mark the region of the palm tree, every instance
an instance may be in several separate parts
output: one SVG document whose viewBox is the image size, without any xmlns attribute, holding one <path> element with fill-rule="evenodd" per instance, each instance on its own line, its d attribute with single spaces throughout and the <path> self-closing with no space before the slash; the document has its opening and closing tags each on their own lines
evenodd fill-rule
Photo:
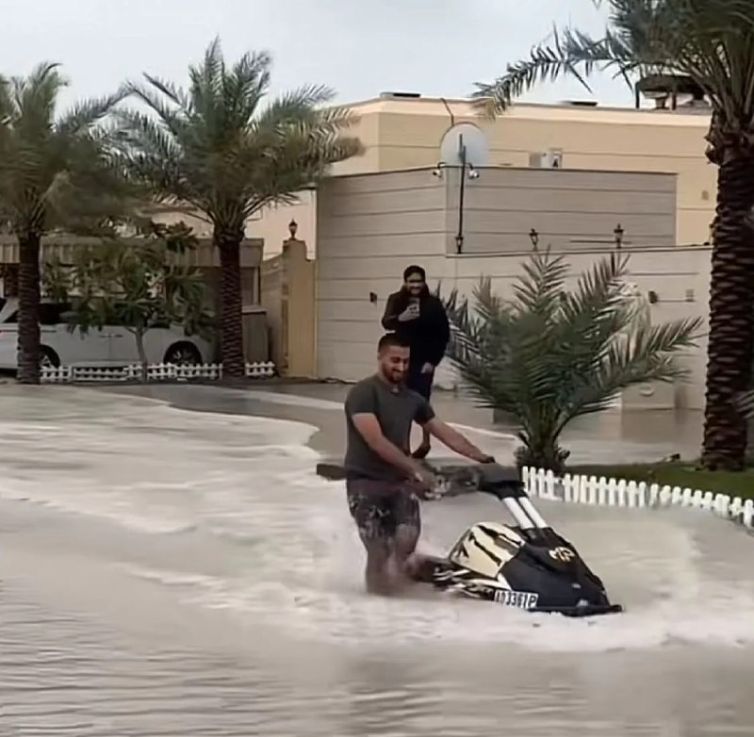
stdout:
<svg viewBox="0 0 754 737">
<path fill-rule="evenodd" d="M 18 295 L 19 299 L 18 344 L 19 348 L 18 379 L 21 383 L 39 383 L 40 349 L 39 310 L 40 296 L 40 244 L 44 234 L 62 226 L 70 231 L 107 232 L 117 221 L 117 214 L 125 204 L 118 190 L 119 175 L 107 157 L 107 137 L 98 125 L 122 97 L 122 93 L 103 98 L 81 102 L 66 114 L 56 119 L 56 107 L 59 93 L 68 84 L 59 73 L 57 64 L 42 63 L 26 78 L 0 78 L 0 218 L 10 226 L 19 243 Z"/>
<path fill-rule="evenodd" d="M 708 469 L 736 470 L 743 468 L 747 441 L 747 421 L 736 407 L 735 398 L 749 387 L 754 326 L 754 240 L 748 217 L 754 202 L 754 4 L 749 0 L 605 0 L 610 12 L 609 25 L 601 39 L 570 29 L 556 33 L 553 44 L 534 47 L 530 59 L 509 65 L 505 74 L 490 84 L 479 85 L 476 95 L 492 111 L 505 109 L 513 99 L 543 80 L 571 75 L 583 82 L 597 69 L 611 69 L 628 80 L 655 74 L 685 75 L 703 91 L 713 107 L 706 155 L 718 168 L 718 195 L 713 237 L 705 424 L 702 463 Z"/>
<path fill-rule="evenodd" d="M 245 368 L 242 334 L 240 248 L 248 217 L 270 204 L 295 202 L 295 192 L 314 184 L 327 172 L 329 165 L 361 152 L 359 141 L 342 134 L 353 119 L 347 112 L 336 108 L 322 109 L 318 107 L 332 98 L 332 92 L 324 87 L 306 87 L 289 93 L 262 107 L 269 88 L 271 59 L 267 53 L 247 53 L 233 67 L 227 67 L 217 38 L 208 48 L 201 65 L 189 67 L 190 86 L 186 91 L 146 74 L 146 85 L 130 84 L 130 89 L 147 108 L 146 112 L 130 111 L 122 116 L 125 129 L 122 150 L 128 168 L 137 179 L 149 185 L 158 201 L 189 208 L 213 226 L 213 241 L 219 252 L 221 268 L 221 347 L 224 372 L 231 377 L 243 376 Z"/>
<path fill-rule="evenodd" d="M 447 354 L 465 384 L 482 406 L 505 412 L 518 423 L 522 447 L 518 454 L 519 464 L 562 472 L 568 453 L 559 446 L 559 437 L 566 426 L 576 417 L 604 411 L 625 387 L 652 381 L 668 382 L 684 378 L 687 372 L 676 362 L 675 353 L 693 346 L 701 321 L 697 319 L 680 320 L 653 326 L 643 319 L 639 306 L 624 293 L 628 260 L 613 255 L 596 263 L 591 270 L 581 275 L 576 290 L 571 293 L 564 288 L 568 267 L 562 256 L 553 258 L 547 253 L 533 253 L 514 289 L 514 299 L 507 302 L 492 293 L 490 280 L 482 280 L 474 294 L 474 308 L 454 290 L 445 302 L 451 329 L 451 339 Z"/>
</svg>

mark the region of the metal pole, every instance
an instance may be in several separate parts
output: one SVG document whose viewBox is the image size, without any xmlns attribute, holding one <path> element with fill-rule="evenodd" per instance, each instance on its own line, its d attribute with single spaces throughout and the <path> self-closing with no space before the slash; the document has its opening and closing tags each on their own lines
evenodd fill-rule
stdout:
<svg viewBox="0 0 754 737">
<path fill-rule="evenodd" d="M 462 253 L 463 241 L 463 215 L 465 187 L 466 163 L 466 149 L 463 143 L 463 136 L 459 134 L 459 150 L 461 158 L 461 162 L 459 202 L 458 231 L 456 238 L 457 250 L 457 254 Z"/>
</svg>

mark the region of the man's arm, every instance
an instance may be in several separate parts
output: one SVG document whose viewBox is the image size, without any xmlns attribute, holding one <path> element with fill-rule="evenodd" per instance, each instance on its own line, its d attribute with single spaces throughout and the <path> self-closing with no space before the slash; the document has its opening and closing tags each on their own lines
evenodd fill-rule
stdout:
<svg viewBox="0 0 754 737">
<path fill-rule="evenodd" d="M 470 459 L 479 463 L 488 463 L 494 461 L 493 457 L 485 453 L 475 446 L 463 435 L 436 417 L 433 417 L 423 425 L 431 434 L 452 450 Z"/>
<path fill-rule="evenodd" d="M 361 412 L 352 415 L 353 424 L 373 451 L 379 455 L 383 460 L 404 472 L 408 478 L 417 479 L 417 474 L 422 475 L 419 465 L 387 439 L 383 434 L 377 418 L 373 413 Z"/>
</svg>

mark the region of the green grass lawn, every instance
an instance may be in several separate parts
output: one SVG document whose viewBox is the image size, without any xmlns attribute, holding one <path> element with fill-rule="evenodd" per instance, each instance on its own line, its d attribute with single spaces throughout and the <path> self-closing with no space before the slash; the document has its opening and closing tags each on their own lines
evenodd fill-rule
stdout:
<svg viewBox="0 0 754 737">
<path fill-rule="evenodd" d="M 754 498 L 754 467 L 741 472 L 716 472 L 697 470 L 692 464 L 672 463 L 623 465 L 589 465 L 568 467 L 567 472 L 571 474 L 580 474 L 591 476 L 641 481 L 707 492 L 728 494 L 733 497 Z"/>
</svg>

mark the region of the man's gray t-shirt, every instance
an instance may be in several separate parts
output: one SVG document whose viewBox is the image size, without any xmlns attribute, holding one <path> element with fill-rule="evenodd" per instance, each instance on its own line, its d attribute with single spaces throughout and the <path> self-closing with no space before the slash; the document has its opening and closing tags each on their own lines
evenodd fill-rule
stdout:
<svg viewBox="0 0 754 737">
<path fill-rule="evenodd" d="M 410 432 L 412 421 L 422 425 L 434 418 L 435 414 L 430 405 L 421 395 L 403 386 L 392 386 L 376 375 L 361 381 L 352 387 L 345 402 L 345 410 L 347 426 L 347 448 L 344 466 L 349 478 L 363 478 L 390 481 L 399 481 L 405 479 L 405 474 L 384 460 L 370 448 L 352 422 L 355 414 L 368 413 L 375 415 L 387 440 L 409 455 Z"/>
</svg>

